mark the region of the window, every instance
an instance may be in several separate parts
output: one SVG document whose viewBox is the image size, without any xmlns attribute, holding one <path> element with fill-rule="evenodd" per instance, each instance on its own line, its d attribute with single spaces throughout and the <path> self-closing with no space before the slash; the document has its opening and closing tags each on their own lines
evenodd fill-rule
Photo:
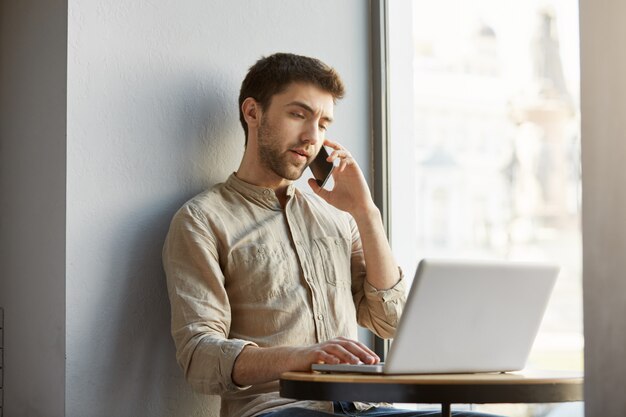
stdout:
<svg viewBox="0 0 626 417">
<path fill-rule="evenodd" d="M 557 262 L 561 267 L 559 278 L 529 361 L 529 367 L 537 368 L 582 370 L 583 348 L 582 323 L 582 256 L 580 208 L 581 204 L 578 5 L 576 0 L 514 1 L 476 0 L 446 0 L 438 1 L 415 0 L 411 1 L 388 1 L 389 169 L 389 188 L 390 236 L 394 253 L 410 280 L 420 257 L 496 259 Z M 549 406 L 516 406 L 514 410 L 494 407 L 481 409 L 514 416 L 550 415 Z"/>
</svg>

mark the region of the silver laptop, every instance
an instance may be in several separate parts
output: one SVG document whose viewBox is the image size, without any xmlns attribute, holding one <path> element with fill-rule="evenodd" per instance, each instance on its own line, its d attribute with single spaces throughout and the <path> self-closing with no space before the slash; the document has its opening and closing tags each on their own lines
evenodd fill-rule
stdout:
<svg viewBox="0 0 626 417">
<path fill-rule="evenodd" d="M 556 280 L 559 268 L 553 265 L 509 262 L 493 262 L 431 260 L 425 259 L 419 263 L 403 314 L 385 362 L 377 365 L 321 364 L 312 364 L 312 370 L 328 372 L 346 372 L 400 374 L 501 372 L 520 370 L 524 368 Z"/>
</svg>

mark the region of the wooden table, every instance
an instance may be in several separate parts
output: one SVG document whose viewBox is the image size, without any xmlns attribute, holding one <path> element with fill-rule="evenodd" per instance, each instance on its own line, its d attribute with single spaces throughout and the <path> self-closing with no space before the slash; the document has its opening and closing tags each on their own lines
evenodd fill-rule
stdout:
<svg viewBox="0 0 626 417">
<path fill-rule="evenodd" d="M 287 398 L 306 400 L 419 403 L 442 403 L 442 417 L 451 416 L 451 404 L 456 403 L 468 404 L 491 403 L 541 403 L 579 401 L 583 400 L 583 376 L 579 372 L 537 372 L 494 373 L 480 374 L 412 375 L 373 375 L 351 374 L 332 374 L 312 372 L 287 372 L 282 375 L 280 381 L 280 395 Z"/>
</svg>

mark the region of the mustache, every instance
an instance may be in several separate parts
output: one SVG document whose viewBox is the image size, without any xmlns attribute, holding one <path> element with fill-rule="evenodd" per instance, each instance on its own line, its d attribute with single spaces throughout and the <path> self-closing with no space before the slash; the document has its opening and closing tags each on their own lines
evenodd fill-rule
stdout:
<svg viewBox="0 0 626 417">
<path fill-rule="evenodd" d="M 306 147 L 299 146 L 295 146 L 290 148 L 289 147 L 289 151 L 295 152 L 301 155 L 306 157 L 308 161 L 306 165 L 310 164 L 317 155 L 317 153 L 314 146 L 304 146 Z"/>
</svg>

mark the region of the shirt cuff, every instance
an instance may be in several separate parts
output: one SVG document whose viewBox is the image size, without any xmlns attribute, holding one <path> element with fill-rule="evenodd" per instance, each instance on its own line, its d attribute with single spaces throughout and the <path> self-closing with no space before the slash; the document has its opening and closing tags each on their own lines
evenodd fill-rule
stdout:
<svg viewBox="0 0 626 417">
<path fill-rule="evenodd" d="M 377 299 L 386 302 L 396 300 L 404 297 L 406 292 L 406 286 L 402 269 L 398 267 L 400 277 L 398 281 L 392 287 L 388 289 L 380 290 L 371 285 L 366 279 L 364 285 L 365 293 L 366 297 L 370 299 Z"/>
<path fill-rule="evenodd" d="M 239 386 L 233 381 L 232 376 L 235 361 L 245 346 L 251 345 L 252 346 L 259 346 L 252 342 L 239 339 L 228 339 L 221 344 L 220 349 L 222 354 L 220 357 L 220 373 L 225 385 L 226 390 L 231 392 L 238 391 L 243 391 L 251 387 L 249 386 Z"/>
</svg>

